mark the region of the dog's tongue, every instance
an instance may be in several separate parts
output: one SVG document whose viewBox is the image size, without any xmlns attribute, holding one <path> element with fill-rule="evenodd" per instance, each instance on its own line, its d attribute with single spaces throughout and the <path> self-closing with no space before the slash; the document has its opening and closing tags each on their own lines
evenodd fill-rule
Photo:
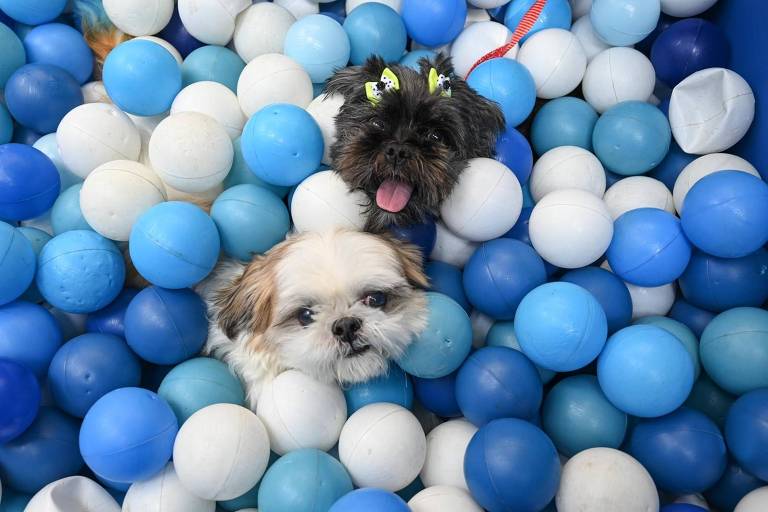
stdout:
<svg viewBox="0 0 768 512">
<path fill-rule="evenodd" d="M 412 193 L 413 187 L 406 183 L 394 180 L 387 180 L 380 185 L 376 194 L 376 202 L 379 207 L 389 212 L 394 213 L 400 212 L 407 205 Z"/>
</svg>

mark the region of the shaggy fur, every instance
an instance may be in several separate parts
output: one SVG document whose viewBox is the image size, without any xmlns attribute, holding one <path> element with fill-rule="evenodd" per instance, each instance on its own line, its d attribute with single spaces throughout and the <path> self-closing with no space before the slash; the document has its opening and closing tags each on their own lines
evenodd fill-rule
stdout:
<svg viewBox="0 0 768 512">
<path fill-rule="evenodd" d="M 101 80 L 101 70 L 107 55 L 114 47 L 130 38 L 111 23 L 104 10 L 102 0 L 73 0 L 73 13 L 76 23 L 80 28 L 86 41 L 93 51 L 95 60 L 94 75 L 95 80 Z"/>
</svg>

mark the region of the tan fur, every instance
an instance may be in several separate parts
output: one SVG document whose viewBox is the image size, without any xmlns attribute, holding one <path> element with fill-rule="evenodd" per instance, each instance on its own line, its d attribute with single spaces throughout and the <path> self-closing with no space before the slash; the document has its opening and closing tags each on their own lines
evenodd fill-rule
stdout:
<svg viewBox="0 0 768 512">
<path fill-rule="evenodd" d="M 420 249 L 410 244 L 406 244 L 391 236 L 383 236 L 389 243 L 391 247 L 396 254 L 401 265 L 404 273 L 410 284 L 422 288 L 427 288 L 429 285 L 429 281 L 423 269 L 423 257 Z"/>
<path fill-rule="evenodd" d="M 98 31 L 94 32 L 86 29 L 85 34 L 85 38 L 93 53 L 95 58 L 96 64 L 94 68 L 94 80 L 101 80 L 101 76 L 104 63 L 107 56 L 112 49 L 119 44 L 130 39 L 130 36 L 119 31 Z"/>
</svg>

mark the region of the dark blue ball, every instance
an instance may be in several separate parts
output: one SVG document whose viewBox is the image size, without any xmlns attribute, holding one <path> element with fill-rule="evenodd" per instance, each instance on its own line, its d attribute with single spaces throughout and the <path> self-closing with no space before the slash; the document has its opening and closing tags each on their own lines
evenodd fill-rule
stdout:
<svg viewBox="0 0 768 512">
<path fill-rule="evenodd" d="M 436 226 L 434 220 L 429 220 L 423 223 L 406 226 L 394 226 L 390 227 L 390 232 L 398 239 L 412 244 L 416 246 L 421 250 L 424 260 L 428 258 L 434 247 L 436 239 Z"/>
<path fill-rule="evenodd" d="M 450 418 L 462 416 L 456 397 L 456 385 L 457 371 L 446 376 L 433 379 L 424 379 L 413 376 L 413 382 L 415 394 L 420 403 L 428 410 L 441 417 Z"/>
<path fill-rule="evenodd" d="M 173 14 L 169 22 L 157 36 L 158 37 L 168 42 L 179 51 L 184 59 L 193 51 L 205 45 L 204 43 L 191 36 L 184 26 L 181 20 L 178 12 L 178 8 L 174 8 Z"/>
<path fill-rule="evenodd" d="M 50 312 L 39 305 L 24 301 L 16 301 L 0 307 L 0 358 L 9 359 L 29 368 L 41 381 L 47 374 L 48 368 L 52 359 L 62 343 L 63 337 L 60 325 Z"/>
<path fill-rule="evenodd" d="M 646 55 L 649 56 L 654 43 L 660 34 L 668 29 L 677 19 L 662 13 L 654 30 L 640 42 L 634 45 L 634 48 Z"/>
<path fill-rule="evenodd" d="M 519 131 L 514 128 L 507 128 L 497 139 L 494 158 L 512 170 L 521 184 L 526 183 L 530 177 L 533 167 L 533 154 L 530 143 Z"/>
<path fill-rule="evenodd" d="M 727 67 L 730 59 L 730 45 L 724 32 L 714 23 L 698 18 L 690 18 L 675 22 L 659 34 L 652 46 L 651 60 L 659 80 L 672 88 L 684 79 L 695 72 L 708 68 Z"/>
<path fill-rule="evenodd" d="M 452 265 L 442 262 L 436 261 L 432 261 L 426 264 L 425 270 L 430 282 L 430 290 L 441 293 L 450 297 L 465 309 L 469 313 L 471 308 L 464 291 L 462 280 L 463 275 L 462 270 Z"/>
<path fill-rule="evenodd" d="M 670 149 L 665 158 L 647 175 L 664 183 L 671 192 L 678 177 L 685 167 L 698 157 L 684 152 L 674 140 L 671 140 Z"/>
<path fill-rule="evenodd" d="M 27 368 L 13 361 L 5 359 L 0 359 L 0 401 L 3 405 L 0 409 L 0 444 L 13 440 L 23 433 L 32 423 L 37 415 L 41 396 L 38 382 L 34 374 Z"/>
<path fill-rule="evenodd" d="M 68 72 L 81 84 L 86 83 L 92 75 L 94 64 L 94 55 L 80 32 L 74 28 L 60 23 L 50 23 L 35 27 L 24 37 L 24 45 L 29 63 L 45 63 L 59 66 Z"/>
<path fill-rule="evenodd" d="M 762 388 L 744 394 L 732 405 L 726 420 L 725 434 L 730 452 L 740 466 L 761 480 L 768 482 L 768 389 Z"/>
<path fill-rule="evenodd" d="M 12 220 L 17 221 L 30 219 L 41 215 L 51 208 L 59 194 L 60 186 L 60 179 L 58 171 L 52 161 L 40 151 L 28 145 L 11 143 L 0 145 L 0 199 L 0 219 Z"/>
<path fill-rule="evenodd" d="M 660 510 L 660 512 L 707 512 L 707 509 L 695 505 L 684 503 L 674 503 L 663 506 Z"/>
<path fill-rule="evenodd" d="M 722 477 L 715 485 L 705 492 L 705 497 L 710 505 L 718 510 L 728 511 L 732 511 L 738 503 L 745 495 L 754 490 L 765 485 L 765 483 L 743 469 L 735 462 L 731 461 L 727 467 Z"/>
<path fill-rule="evenodd" d="M 699 339 L 707 326 L 716 315 L 711 312 L 694 306 L 686 301 L 682 298 L 677 298 L 674 303 L 668 317 L 684 323 Z"/>
<path fill-rule="evenodd" d="M 11 142 L 30 146 L 34 145 L 42 136 L 41 134 L 19 124 L 15 124 L 14 127 L 13 137 Z"/>
<path fill-rule="evenodd" d="M 88 315 L 85 326 L 87 331 L 98 333 L 111 334 L 125 338 L 125 314 L 128 306 L 132 299 L 138 294 L 140 290 L 133 288 L 125 288 L 120 293 L 116 299 L 110 304 L 104 308 Z"/>
<path fill-rule="evenodd" d="M 394 403 L 408 409 L 412 408 L 414 392 L 411 377 L 395 364 L 391 362 L 387 373 L 375 378 L 348 386 L 343 389 L 347 405 L 348 416 L 367 405 L 382 402 Z"/>
<path fill-rule="evenodd" d="M 607 318 L 609 334 L 629 325 L 632 315 L 632 301 L 627 287 L 621 279 L 613 273 L 598 267 L 585 267 L 580 269 L 573 270 L 566 273 L 561 277 L 561 281 L 569 282 L 578 285 L 590 292 L 602 306 Z"/>
</svg>

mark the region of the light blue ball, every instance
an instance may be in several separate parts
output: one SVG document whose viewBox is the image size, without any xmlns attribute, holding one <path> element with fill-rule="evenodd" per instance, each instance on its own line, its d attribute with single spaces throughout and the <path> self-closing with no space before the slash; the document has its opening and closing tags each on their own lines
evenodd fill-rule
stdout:
<svg viewBox="0 0 768 512">
<path fill-rule="evenodd" d="M 176 366 L 165 376 L 158 390 L 158 395 L 166 400 L 174 411 L 180 426 L 195 412 L 210 405 L 221 403 L 226 403 L 245 406 L 245 394 L 241 383 L 225 364 L 215 359 L 207 358 L 195 358 L 186 361 Z"/>
<path fill-rule="evenodd" d="M 54 235 L 58 235 L 68 231 L 77 230 L 93 230 L 83 216 L 80 206 L 80 194 L 83 184 L 79 183 L 71 186 L 62 192 L 56 200 L 51 210 L 51 225 Z"/>
<path fill-rule="evenodd" d="M 138 272 L 146 279 L 157 286 L 174 289 L 190 287 L 204 279 L 213 269 L 219 257 L 220 245 L 219 233 L 213 220 L 197 206 L 184 202 L 165 202 L 152 207 L 139 218 L 132 229 L 129 241 L 130 256 Z"/>
<path fill-rule="evenodd" d="M 231 512 L 237 512 L 243 509 L 255 509 L 258 505 L 258 494 L 262 479 L 255 486 L 245 493 L 238 497 L 231 500 L 221 501 L 217 502 L 217 506 L 226 511 Z M 268 470 L 279 458 L 279 456 L 273 452 L 270 452 L 267 468 Z"/>
<path fill-rule="evenodd" d="M 598 360 L 597 374 L 601 389 L 614 406 L 631 415 L 642 417 L 657 417 L 670 413 L 682 405 L 689 395 L 693 385 L 694 367 L 688 352 L 680 341 L 674 335 L 659 327 L 651 325 L 635 325 L 623 329 L 611 336 Z"/>
<path fill-rule="evenodd" d="M 410 512 L 411 510 L 403 499 L 396 494 L 385 490 L 371 487 L 356 489 L 347 494 L 335 503 L 327 512 L 356 512 L 365 511 L 388 512 Z"/>
<path fill-rule="evenodd" d="M 601 390 L 596 377 L 592 375 L 577 375 L 565 379 L 556 384 L 545 398 L 542 410 L 542 428 L 550 437 L 560 453 L 569 458 L 582 450 L 598 447 L 607 447 L 617 449 L 621 446 L 627 429 L 627 415 L 611 404 Z"/>
<path fill-rule="evenodd" d="M 194 50 L 184 59 L 181 68 L 183 87 L 201 81 L 213 81 L 223 84 L 236 93 L 238 79 L 245 66 L 244 61 L 233 51 L 225 47 L 212 45 L 208 45 Z"/>
<path fill-rule="evenodd" d="M 31 227 L 21 227 L 16 229 L 31 243 L 35 256 L 35 265 L 41 251 L 44 246 L 52 237 L 51 235 L 39 229 Z M 30 285 L 21 297 L 21 299 L 31 302 L 38 303 L 43 301 L 42 296 L 37 288 L 36 284 L 33 279 Z"/>
<path fill-rule="evenodd" d="M 305 512 L 326 511 L 340 498 L 354 489 L 351 478 L 342 464 L 330 455 L 317 449 L 301 449 L 287 454 L 276 461 L 267 471 L 262 479 L 258 495 L 259 512 Z"/>
<path fill-rule="evenodd" d="M 435 58 L 436 54 L 435 52 L 428 50 L 418 49 L 420 50 L 413 50 L 409 52 L 402 56 L 400 60 L 400 64 L 404 66 L 408 66 L 416 71 L 420 71 L 419 61 L 424 58 L 430 59 L 430 60 Z"/>
<path fill-rule="evenodd" d="M 421 378 L 437 378 L 446 376 L 461 366 L 472 346 L 472 327 L 469 317 L 464 309 L 457 303 L 445 295 L 434 292 L 427 292 L 429 313 L 427 326 L 397 361 L 398 365 L 409 374 Z"/>
<path fill-rule="evenodd" d="M 141 116 L 152 116 L 161 114 L 169 110 L 174 99 L 182 87 L 181 67 L 168 50 L 156 43 L 146 40 L 135 39 L 120 44 L 109 53 L 103 66 L 103 82 L 109 96 L 119 108 L 128 113 Z"/>
<path fill-rule="evenodd" d="M 90 313 L 103 308 L 113 301 L 121 291 L 125 280 L 125 266 L 123 255 L 114 243 L 93 231 L 81 230 L 74 230 L 56 236 L 45 245 L 39 256 L 36 282 L 39 290 L 48 303 L 68 313 Z"/>
<path fill-rule="evenodd" d="M 665 158 L 669 150 L 671 142 L 671 129 L 667 118 L 656 106 L 640 101 L 627 101 L 618 104 L 606 111 L 598 120 L 595 126 L 592 140 L 595 154 L 609 171 L 626 176 L 643 174 L 658 166 Z"/>
<path fill-rule="evenodd" d="M 465 0 L 404 0 L 400 11 L 408 33 L 413 40 L 427 47 L 436 47 L 447 44 L 456 39 L 465 26 L 467 15 L 467 6 Z"/>
<path fill-rule="evenodd" d="M 211 211 L 211 216 L 219 230 L 222 248 L 229 257 L 248 262 L 256 255 L 263 254 L 284 239 L 291 226 L 290 216 L 287 207 L 283 201 L 269 190 L 253 185 L 246 184 L 227 189 L 214 201 Z"/>
<path fill-rule="evenodd" d="M 3 50 L 0 54 L 0 89 L 5 88 L 6 83 L 12 74 L 26 63 L 26 53 L 22 42 L 13 30 L 5 24 L 0 23 L 0 46 Z"/>
<path fill-rule="evenodd" d="M 641 41 L 655 29 L 658 23 L 661 12 L 660 0 L 594 0 L 590 13 L 590 19 L 597 36 L 605 42 L 612 46 L 630 46 Z"/>
<path fill-rule="evenodd" d="M 700 373 L 699 348 L 699 341 L 695 334 L 683 323 L 668 317 L 660 316 L 649 316 L 640 318 L 633 323 L 633 325 L 654 325 L 663 329 L 669 332 L 679 339 L 688 352 L 694 365 L 694 381 L 698 380 Z"/>
<path fill-rule="evenodd" d="M 346 399 L 348 416 L 365 406 L 370 404 L 384 402 L 393 403 L 409 409 L 413 406 L 414 389 L 409 376 L 395 364 L 391 364 L 386 374 L 380 376 L 361 383 L 354 384 L 344 388 L 344 394 Z"/>
<path fill-rule="evenodd" d="M 514 322 L 510 321 L 500 321 L 493 324 L 486 336 L 486 346 L 496 346 L 507 347 L 522 352 L 520 345 L 514 330 Z M 543 384 L 547 384 L 557 374 L 554 371 L 536 366 Z"/>
<path fill-rule="evenodd" d="M 343 27 L 335 20 L 328 16 L 320 14 L 313 14 L 301 18 L 292 25 L 285 36 L 284 47 L 284 54 L 297 62 L 307 71 L 313 83 L 324 83 L 338 69 L 346 67 L 350 58 L 350 41 Z"/>
<path fill-rule="evenodd" d="M 4 103 L 0 102 L 0 144 L 6 144 L 12 141 L 13 137 L 14 127 L 13 120 Z"/>
<path fill-rule="evenodd" d="M 39 305 L 19 300 L 0 307 L 0 358 L 16 362 L 30 369 L 41 381 L 47 374 L 50 363 L 63 341 L 62 326 L 48 310 Z"/>
<path fill-rule="evenodd" d="M 554 148 L 562 146 L 575 146 L 592 151 L 592 135 L 598 116 L 594 108 L 582 99 L 571 97 L 562 97 L 550 101 L 543 105 L 534 118 L 531 129 L 531 140 L 533 147 L 537 154 L 541 155 Z"/>
<path fill-rule="evenodd" d="M 486 98 L 499 104 L 504 115 L 507 128 L 513 128 L 522 123 L 531 113 L 534 107 L 536 99 L 536 92 L 535 83 L 530 73 L 525 66 L 514 60 L 505 58 L 496 58 L 485 62 L 477 67 L 469 76 L 467 82 L 470 87 Z"/>
<path fill-rule="evenodd" d="M 246 124 L 241 139 L 243 155 L 247 164 L 257 177 L 270 184 L 281 186 L 292 186 L 298 184 L 315 171 L 320 165 L 324 149 L 323 136 L 317 123 L 307 111 L 295 105 L 279 103 L 266 106 L 254 114 Z"/>
<path fill-rule="evenodd" d="M 31 244 L 23 234 L 12 226 L 0 220 L 0 305 L 6 304 L 13 301 L 22 295 L 29 287 L 34 279 L 36 268 L 36 260 L 35 253 Z"/>
<path fill-rule="evenodd" d="M 568 0 L 549 0 L 531 29 L 520 42 L 523 43 L 532 35 L 540 30 L 552 28 L 558 28 L 569 30 L 571 26 L 572 16 L 572 12 Z M 513 33 L 519 25 L 522 19 L 537 0 L 517 0 L 510 3 L 506 11 L 504 23 Z"/>
<path fill-rule="evenodd" d="M 272 192 L 279 197 L 283 198 L 288 194 L 289 188 L 270 184 L 262 180 L 255 175 L 248 166 L 242 152 L 242 148 L 241 137 L 233 141 L 234 157 L 232 166 L 229 173 L 223 183 L 224 188 L 227 189 L 244 184 L 249 184 L 264 188 Z"/>
<path fill-rule="evenodd" d="M 25 36 L 24 45 L 29 63 L 46 63 L 60 66 L 70 73 L 80 84 L 86 83 L 92 75 L 94 66 L 94 55 L 85 40 L 82 33 L 70 26 L 62 23 L 48 23 L 34 28 Z"/>
<path fill-rule="evenodd" d="M 37 149 L 47 156 L 53 163 L 59 174 L 62 192 L 73 185 L 83 182 L 83 178 L 73 173 L 62 160 L 59 149 L 55 133 L 51 133 L 41 137 L 34 143 L 33 147 Z"/>
<path fill-rule="evenodd" d="M 369 2 L 361 5 L 353 10 L 346 18 L 343 27 L 349 38 L 351 46 L 350 60 L 353 65 L 362 65 L 369 56 L 376 55 L 381 57 L 387 62 L 397 61 L 403 54 L 406 48 L 407 38 L 406 28 L 402 19 L 396 11 L 387 5 L 375 2 Z"/>
<path fill-rule="evenodd" d="M 0 0 L 0 9 L 11 18 L 18 22 L 30 25 L 38 25 L 52 20 L 58 17 L 64 10 L 67 4 L 67 0 Z"/>
</svg>

